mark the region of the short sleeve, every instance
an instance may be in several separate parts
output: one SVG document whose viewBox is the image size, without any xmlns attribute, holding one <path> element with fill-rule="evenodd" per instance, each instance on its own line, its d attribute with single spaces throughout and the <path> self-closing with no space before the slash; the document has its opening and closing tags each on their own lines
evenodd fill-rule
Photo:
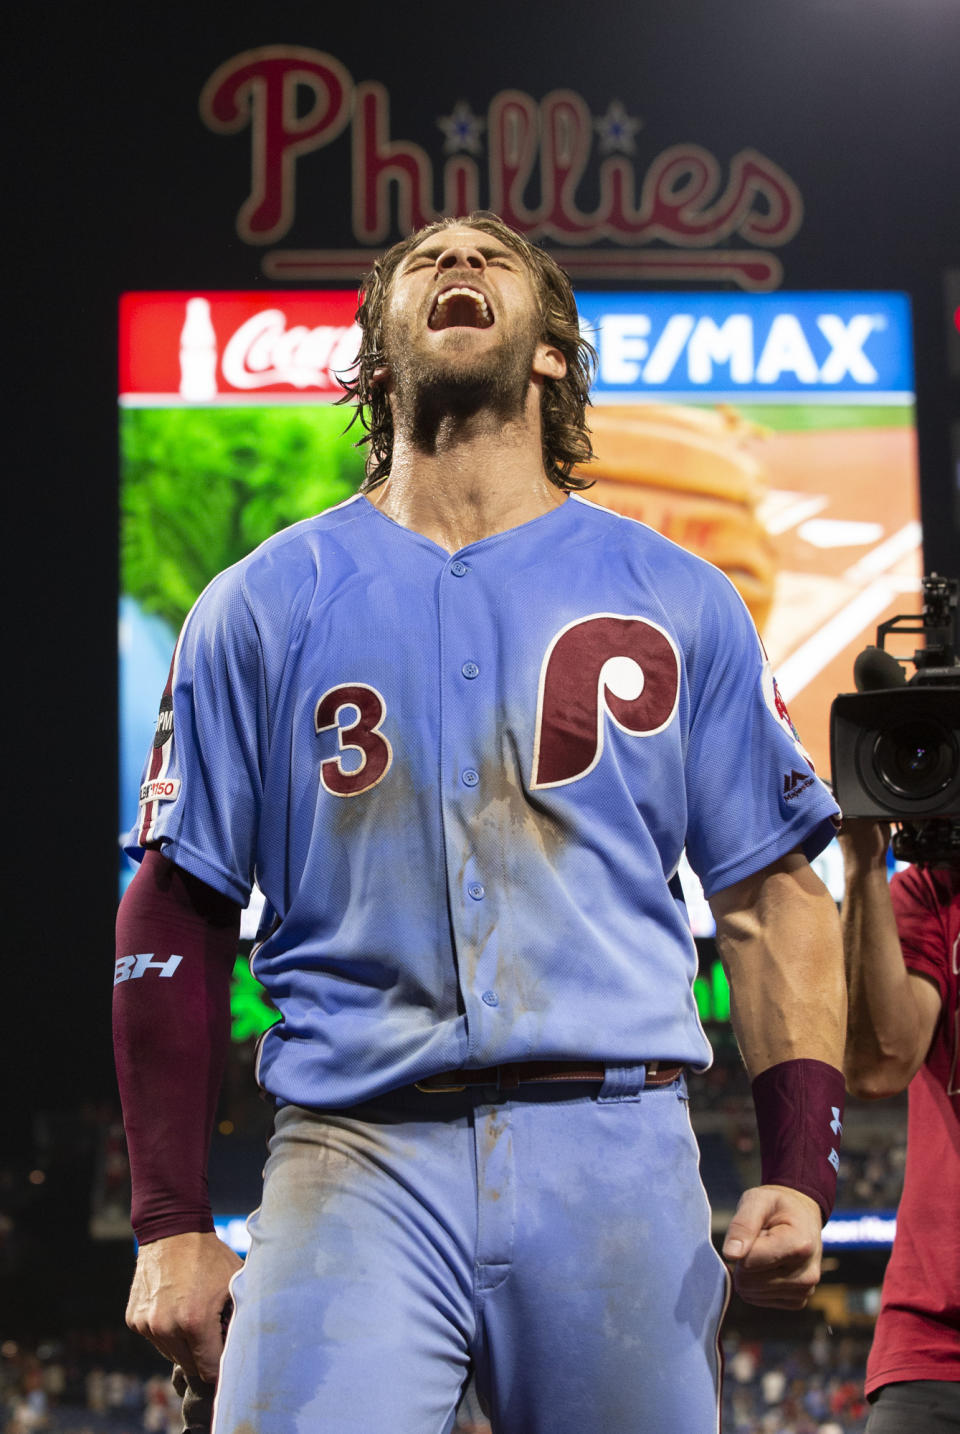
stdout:
<svg viewBox="0 0 960 1434">
<path fill-rule="evenodd" d="M 179 637 L 161 703 L 156 734 L 144 766 L 137 825 L 126 837 L 123 850 L 138 860 L 147 847 L 160 847 L 167 858 L 245 906 L 253 883 L 257 833 L 262 799 L 262 754 L 267 736 L 262 655 L 256 625 L 244 594 L 240 570 L 233 567 L 214 579 L 190 612 Z"/>
<path fill-rule="evenodd" d="M 891 883 L 891 895 L 900 943 L 905 963 L 909 969 L 927 977 L 938 987 L 942 1000 L 946 1000 L 949 993 L 947 970 L 948 954 L 948 937 L 945 927 L 945 914 L 950 902 L 950 893 L 938 894 L 931 876 L 920 868 L 912 866 L 895 874 Z"/>
<path fill-rule="evenodd" d="M 702 617 L 688 667 L 691 708 L 685 767 L 688 813 L 687 856 L 708 897 L 758 871 L 798 847 L 812 860 L 834 837 L 840 813 L 830 793 L 817 776 L 793 726 L 748 611 L 730 583 L 717 572 L 715 589 L 701 606 Z"/>
</svg>

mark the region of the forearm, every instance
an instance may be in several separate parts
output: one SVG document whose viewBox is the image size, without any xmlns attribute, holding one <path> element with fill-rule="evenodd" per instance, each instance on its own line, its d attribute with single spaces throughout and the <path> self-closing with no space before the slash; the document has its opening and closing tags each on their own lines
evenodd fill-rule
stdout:
<svg viewBox="0 0 960 1434">
<path fill-rule="evenodd" d="M 114 1046 L 133 1186 L 132 1221 L 141 1243 L 188 1231 L 210 1231 L 213 1227 L 207 1194 L 206 1167 L 211 1133 L 229 1039 L 229 981 L 237 944 L 240 909 L 151 851 L 124 897 L 117 921 L 117 964 L 114 991 Z"/>
<path fill-rule="evenodd" d="M 799 853 L 793 853 L 715 900 L 718 945 L 730 978 L 734 1028 L 752 1081 L 761 1155 L 761 1178 L 763 1187 L 788 1187 L 817 1202 L 822 1220 L 828 1219 L 834 1202 L 844 1099 L 842 1064 L 845 1018 L 845 997 L 841 940 L 836 908 L 827 891 Z"/>
<path fill-rule="evenodd" d="M 840 931 L 836 909 L 830 895 L 800 857 L 795 865 L 787 859 L 782 870 L 774 870 L 734 900 L 716 902 L 718 951 L 731 983 L 731 1019 L 750 1078 L 787 1059 L 815 1059 L 840 1069 L 843 1061 L 846 1002 Z"/>
<path fill-rule="evenodd" d="M 842 924 L 849 1011 L 844 1067 L 850 1089 L 859 1096 L 876 1097 L 892 1094 L 904 1087 L 914 1072 L 921 1039 L 919 1014 L 909 974 L 903 959 L 889 889 L 885 864 L 862 860 L 845 849 L 845 892 L 842 911 Z"/>
</svg>

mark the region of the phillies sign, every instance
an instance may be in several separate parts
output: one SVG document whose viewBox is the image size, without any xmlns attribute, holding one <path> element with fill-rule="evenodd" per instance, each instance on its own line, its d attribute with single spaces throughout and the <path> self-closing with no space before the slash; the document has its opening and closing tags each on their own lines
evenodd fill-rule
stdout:
<svg viewBox="0 0 960 1434">
<path fill-rule="evenodd" d="M 275 245 L 291 231 L 304 188 L 323 181 L 306 157 L 335 144 L 349 144 L 352 157 L 352 230 L 360 248 L 343 250 L 273 249 L 263 260 L 264 273 L 275 279 L 354 279 L 369 269 L 372 253 L 393 238 L 391 188 L 400 233 L 480 207 L 492 209 L 529 238 L 563 247 L 562 262 L 574 277 L 732 281 L 746 289 L 771 289 L 780 283 L 783 267 L 770 250 L 783 245 L 799 230 L 803 211 L 800 192 L 782 168 L 753 148 L 734 153 L 726 168 L 711 152 L 693 143 L 666 147 L 640 173 L 634 159 L 639 122 L 616 100 L 598 117 L 573 89 L 556 89 L 539 101 L 516 88 L 496 92 L 482 117 L 462 101 L 436 122 L 444 137 L 444 158 L 437 164 L 422 146 L 392 135 L 389 91 L 377 81 L 356 82 L 339 59 L 301 46 L 266 46 L 240 53 L 218 67 L 201 91 L 200 114 L 210 129 L 221 134 L 247 133 L 251 159 L 250 190 L 237 215 L 237 231 L 247 244 Z M 588 170 L 595 174 L 596 206 L 584 210 L 579 190 Z"/>
</svg>

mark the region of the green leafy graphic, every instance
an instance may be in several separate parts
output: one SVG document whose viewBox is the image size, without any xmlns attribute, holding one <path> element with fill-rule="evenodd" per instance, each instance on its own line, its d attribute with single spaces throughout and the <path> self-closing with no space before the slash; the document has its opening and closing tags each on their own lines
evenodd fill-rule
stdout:
<svg viewBox="0 0 960 1434">
<path fill-rule="evenodd" d="M 122 509 L 121 564 L 122 590 L 136 598 L 143 611 L 164 617 L 176 631 L 201 590 L 221 570 L 237 561 L 275 532 L 344 500 L 356 490 L 363 476 L 363 453 L 352 446 L 353 433 L 343 434 L 350 412 L 330 405 L 256 407 L 125 409 L 121 415 Z"/>
<path fill-rule="evenodd" d="M 258 1037 L 280 1019 L 279 1014 L 267 998 L 263 986 L 251 973 L 247 958 L 241 955 L 237 957 L 232 976 L 230 993 L 231 1037 L 235 1043 Z"/>
</svg>

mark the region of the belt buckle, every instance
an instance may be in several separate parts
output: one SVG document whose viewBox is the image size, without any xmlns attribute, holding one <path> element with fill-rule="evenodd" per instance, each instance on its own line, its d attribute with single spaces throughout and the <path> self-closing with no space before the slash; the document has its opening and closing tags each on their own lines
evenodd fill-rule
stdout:
<svg viewBox="0 0 960 1434">
<path fill-rule="evenodd" d="M 418 1081 L 414 1083 L 416 1089 L 424 1093 L 463 1093 L 466 1089 L 466 1084 L 451 1084 L 447 1085 L 435 1084 L 428 1084 Z M 443 1078 L 442 1077 L 430 1077 L 426 1079 L 434 1082 Z"/>
</svg>

